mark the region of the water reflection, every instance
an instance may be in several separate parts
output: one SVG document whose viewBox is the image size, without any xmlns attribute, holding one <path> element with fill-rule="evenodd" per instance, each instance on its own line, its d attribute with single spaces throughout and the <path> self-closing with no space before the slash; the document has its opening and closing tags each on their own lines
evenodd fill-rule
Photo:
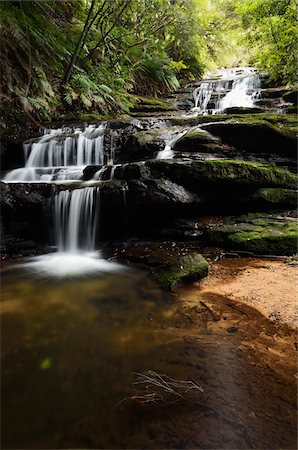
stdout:
<svg viewBox="0 0 298 450">
<path fill-rule="evenodd" d="M 2 448 L 44 449 L 54 448 L 251 448 L 255 444 L 260 448 L 295 448 L 295 422 L 293 414 L 293 387 L 277 374 L 259 364 L 241 346 L 240 333 L 230 334 L 221 332 L 215 326 L 208 331 L 208 323 L 215 323 L 209 312 L 203 309 L 186 310 L 182 303 L 175 303 L 172 295 L 160 289 L 145 272 L 132 270 L 73 280 L 35 277 L 19 268 L 3 272 L 2 307 Z M 140 409 L 129 401 L 114 407 L 120 400 L 131 395 L 134 391 L 132 371 L 142 372 L 149 369 L 180 379 L 194 378 L 200 381 L 209 397 L 203 405 L 181 403 L 159 409 Z M 225 320 L 216 318 L 218 325 Z"/>
</svg>

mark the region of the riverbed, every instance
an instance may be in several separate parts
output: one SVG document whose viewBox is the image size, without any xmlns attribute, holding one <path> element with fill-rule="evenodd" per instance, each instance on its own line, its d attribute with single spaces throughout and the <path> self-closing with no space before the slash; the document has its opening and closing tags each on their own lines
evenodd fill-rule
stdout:
<svg viewBox="0 0 298 450">
<path fill-rule="evenodd" d="M 216 282 L 216 270 L 212 269 L 210 278 L 200 286 L 192 284 L 178 290 L 176 296 L 160 288 L 151 277 L 148 271 L 118 266 L 120 271 L 78 278 L 60 279 L 35 274 L 19 261 L 12 266 L 6 267 L 2 275 L 2 402 L 2 447 L 30 449 L 67 448 L 124 448 L 245 449 L 252 448 L 265 449 L 296 448 L 296 393 L 295 332 L 292 327 L 280 321 L 275 323 L 250 306 L 228 296 L 222 279 L 222 295 L 203 284 Z M 179 380 L 195 379 L 205 391 L 175 403 L 169 402 L 141 405 L 131 399 L 138 391 L 133 373 L 152 370 Z M 233 260 L 234 281 L 241 271 L 243 260 Z"/>
</svg>

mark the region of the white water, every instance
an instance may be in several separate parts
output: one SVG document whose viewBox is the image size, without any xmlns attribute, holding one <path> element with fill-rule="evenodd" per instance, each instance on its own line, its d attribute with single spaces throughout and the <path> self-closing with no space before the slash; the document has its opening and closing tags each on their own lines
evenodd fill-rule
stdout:
<svg viewBox="0 0 298 450">
<path fill-rule="evenodd" d="M 55 238 L 58 248 L 57 252 L 36 257 L 26 264 L 34 273 L 56 277 L 82 276 L 94 273 L 98 274 L 120 270 L 124 268 L 118 264 L 109 262 L 100 258 L 100 253 L 95 250 L 95 241 L 99 223 L 100 205 L 100 193 L 97 187 L 86 187 L 82 189 L 64 190 L 55 193 L 53 204 L 54 226 Z"/>
<path fill-rule="evenodd" d="M 156 159 L 172 159 L 174 155 L 174 153 L 172 150 L 173 145 L 184 135 L 190 130 L 186 129 L 178 133 L 173 137 L 165 141 L 165 146 L 163 150 L 158 152 Z"/>
<path fill-rule="evenodd" d="M 35 142 L 24 144 L 25 166 L 11 171 L 4 177 L 4 181 L 11 182 L 45 182 L 71 180 L 78 180 L 82 175 L 83 169 L 88 165 L 104 165 L 104 137 L 105 123 L 97 126 L 91 124 L 83 130 L 79 129 L 70 130 L 68 129 L 60 129 L 46 130 L 45 134 Z M 115 135 L 111 139 L 115 147 Z M 114 152 L 114 147 L 111 151 L 111 157 Z"/>
<path fill-rule="evenodd" d="M 223 69 L 210 80 L 202 81 L 199 87 L 194 90 L 193 95 L 195 103 L 193 110 L 203 114 L 212 113 L 218 113 L 229 107 L 254 107 L 254 101 L 259 97 L 260 83 L 260 79 L 253 68 L 247 67 L 243 67 L 241 68 Z M 212 108 L 208 107 L 210 102 L 215 106 Z"/>
</svg>

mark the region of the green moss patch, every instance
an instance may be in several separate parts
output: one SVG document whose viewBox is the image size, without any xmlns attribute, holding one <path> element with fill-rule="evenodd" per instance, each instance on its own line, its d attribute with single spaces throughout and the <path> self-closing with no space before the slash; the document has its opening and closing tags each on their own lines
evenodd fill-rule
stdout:
<svg viewBox="0 0 298 450">
<path fill-rule="evenodd" d="M 284 205 L 295 206 L 297 203 L 297 192 L 295 189 L 273 188 L 264 188 L 257 190 L 253 197 L 257 200 L 262 200 L 270 204 L 275 205 Z"/>
<path fill-rule="evenodd" d="M 188 255 L 180 257 L 177 262 L 168 267 L 163 269 L 155 274 L 157 281 L 164 287 L 168 289 L 174 288 L 183 282 L 196 279 L 197 280 L 204 278 L 208 275 L 209 265 L 205 258 L 201 254 L 195 253 L 189 253 Z"/>
<path fill-rule="evenodd" d="M 133 106 L 130 110 L 133 112 L 149 112 L 170 111 L 175 111 L 176 109 L 177 108 L 164 101 L 156 98 L 144 97 L 135 96 L 131 96 L 130 100 L 132 101 Z"/>
<path fill-rule="evenodd" d="M 245 223 L 236 223 L 229 225 L 214 227 L 205 232 L 208 240 L 214 245 L 222 246 L 224 248 L 251 252 L 258 255 L 291 255 L 297 253 L 298 223 L 294 220 L 277 220 L 273 218 L 260 217 Z"/>
<path fill-rule="evenodd" d="M 274 164 L 269 164 L 249 162 L 234 160 L 208 160 L 206 161 L 193 163 L 193 166 L 198 176 L 198 180 L 206 181 L 227 182 L 227 181 L 244 184 L 253 184 L 262 186 L 283 187 L 295 187 L 297 182 L 297 176 L 294 174 L 284 169 L 278 167 Z"/>
</svg>

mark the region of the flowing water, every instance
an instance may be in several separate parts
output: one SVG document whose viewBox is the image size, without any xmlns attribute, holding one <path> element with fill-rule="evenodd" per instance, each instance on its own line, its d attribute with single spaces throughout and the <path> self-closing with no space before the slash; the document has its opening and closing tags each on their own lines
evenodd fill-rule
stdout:
<svg viewBox="0 0 298 450">
<path fill-rule="evenodd" d="M 69 279 L 55 279 L 34 274 L 28 265 L 19 265 L 3 271 L 1 313 L 2 337 L 2 448 L 13 449 L 95 448 L 136 449 L 168 448 L 244 449 L 252 448 L 265 449 L 296 448 L 294 361 L 292 355 L 294 350 L 290 334 L 279 335 L 278 329 L 268 323 L 253 310 L 235 305 L 226 298 L 205 295 L 199 305 L 198 292 L 194 292 L 195 304 L 187 306 L 184 300 L 189 294 L 187 290 L 179 293 L 177 301 L 169 293 L 160 289 L 146 272 L 119 268 L 117 273 Z M 143 372 L 150 369 L 180 380 L 196 379 L 203 387 L 205 393 L 177 403 L 150 405 L 143 407 L 131 400 L 120 401 L 138 392 L 132 372 Z"/>
<path fill-rule="evenodd" d="M 248 67 L 242 68 L 224 69 L 210 80 L 202 81 L 199 87 L 194 90 L 193 94 L 195 105 L 194 109 L 202 113 L 220 113 L 227 108 L 234 107 L 253 107 L 255 99 L 258 99 L 260 88 L 260 78 L 254 69 Z"/>
<path fill-rule="evenodd" d="M 11 170 L 5 177 L 3 181 L 10 182 L 38 181 L 45 182 L 71 180 L 81 179 L 83 169 L 88 165 L 104 165 L 106 157 L 104 147 L 104 136 L 106 124 L 99 125 L 90 125 L 83 129 L 78 128 L 72 129 L 65 128 L 46 130 L 43 136 L 33 142 L 24 144 L 25 167 Z M 110 153 L 111 151 L 110 159 L 114 154 L 115 136 L 111 137 Z"/>
</svg>

